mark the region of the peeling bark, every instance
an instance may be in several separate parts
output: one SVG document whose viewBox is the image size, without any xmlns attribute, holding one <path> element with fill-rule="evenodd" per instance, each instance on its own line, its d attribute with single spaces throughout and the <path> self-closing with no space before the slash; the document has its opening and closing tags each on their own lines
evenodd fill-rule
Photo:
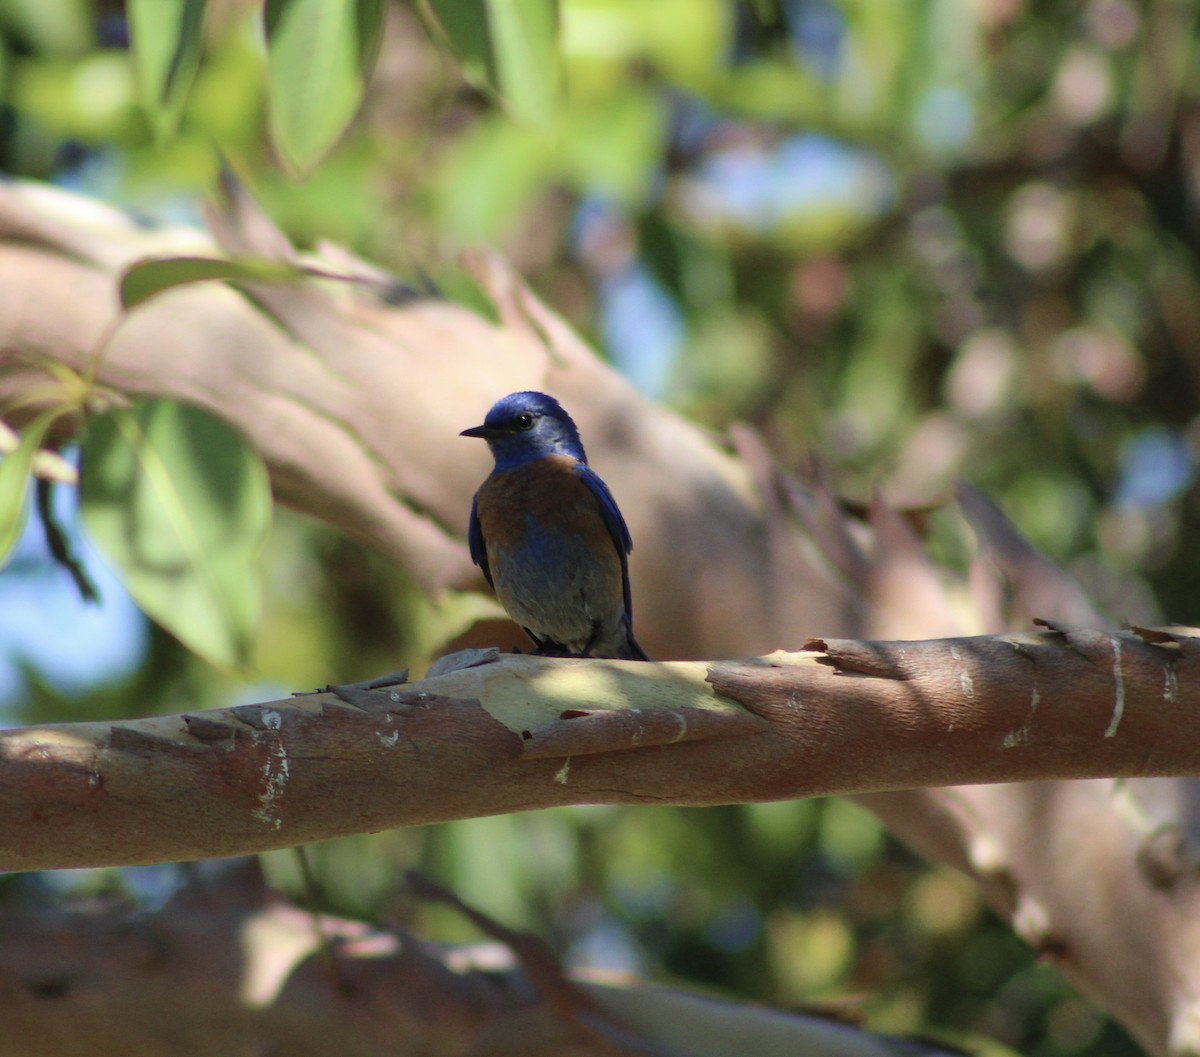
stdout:
<svg viewBox="0 0 1200 1057">
<path fill-rule="evenodd" d="M 352 688 L 225 710 L 108 724 L 80 723 L 0 732 L 0 867 L 10 870 L 132 864 L 237 855 L 361 832 L 565 804 L 607 802 L 705 805 L 958 784 L 1074 778 L 1195 774 L 1200 764 L 1200 631 L 1105 633 L 1061 626 L 1042 633 L 909 642 L 814 641 L 809 652 L 722 663 L 655 663 L 503 657 L 415 682 L 367 690 Z"/>
</svg>

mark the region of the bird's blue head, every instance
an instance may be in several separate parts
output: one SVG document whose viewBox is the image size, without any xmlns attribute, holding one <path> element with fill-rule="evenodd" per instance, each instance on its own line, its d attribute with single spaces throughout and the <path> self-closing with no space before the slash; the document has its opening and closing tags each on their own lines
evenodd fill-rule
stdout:
<svg viewBox="0 0 1200 1057">
<path fill-rule="evenodd" d="M 510 394 L 497 401 L 488 412 L 482 425 L 462 431 L 460 435 L 486 439 L 499 471 L 552 455 L 567 455 L 586 463 L 586 457 L 574 421 L 554 398 L 540 392 L 524 391 Z"/>
</svg>

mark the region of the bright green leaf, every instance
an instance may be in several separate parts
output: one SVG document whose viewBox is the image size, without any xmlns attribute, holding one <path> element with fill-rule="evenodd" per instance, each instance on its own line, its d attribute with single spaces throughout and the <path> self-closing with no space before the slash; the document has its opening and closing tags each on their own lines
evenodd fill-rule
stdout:
<svg viewBox="0 0 1200 1057">
<path fill-rule="evenodd" d="M 469 81 L 480 88 L 490 90 L 502 98 L 512 116 L 531 125 L 545 125 L 553 119 L 557 110 L 561 80 L 558 6 L 556 0 L 428 0 L 426 7 Z"/>
<path fill-rule="evenodd" d="M 546 186 L 546 174 L 558 161 L 558 138 L 529 127 L 511 122 L 498 115 L 486 115 L 463 134 L 444 158 L 444 174 L 437 184 L 438 203 L 442 219 L 450 232 L 466 242 L 497 241 L 507 234 Z"/>
<path fill-rule="evenodd" d="M 487 0 L 487 14 L 498 84 L 513 116 L 530 124 L 545 125 L 553 118 L 557 109 L 559 89 L 559 61 L 558 12 L 556 0 Z"/>
<path fill-rule="evenodd" d="M 59 413 L 53 411 L 44 413 L 34 420 L 25 431 L 15 449 L 0 457 L 0 568 L 4 564 L 20 537 L 27 513 L 26 495 L 32 462 L 50 426 Z"/>
<path fill-rule="evenodd" d="M 563 133 L 562 163 L 580 189 L 639 207 L 652 188 L 657 161 L 662 155 L 666 138 L 667 115 L 657 93 L 641 91 L 611 93 L 608 98 L 590 105 L 576 107 Z"/>
<path fill-rule="evenodd" d="M 184 257 L 146 259 L 136 262 L 125 271 L 120 284 L 120 296 L 122 307 L 129 309 L 170 288 L 195 282 L 216 280 L 251 281 L 280 281 L 296 278 L 305 273 L 303 269 L 286 263 L 261 259 L 226 260 L 213 258 Z"/>
<path fill-rule="evenodd" d="M 158 399 L 113 412 L 91 423 L 83 440 L 83 513 L 90 535 L 122 573 L 127 588 L 142 609 L 189 648 L 220 667 L 247 670 L 259 611 L 258 557 L 270 525 L 272 507 L 266 473 L 258 454 L 230 426 L 197 408 Z"/>
<path fill-rule="evenodd" d="M 94 46 L 97 20 L 94 6 L 87 0 L 5 0 L 0 6 L 5 40 L 16 44 L 24 54 L 45 55 L 56 57 L 77 57 Z"/>
<path fill-rule="evenodd" d="M 51 137 L 51 144 L 61 137 L 77 139 L 85 145 L 107 144 L 133 134 L 144 137 L 143 122 L 137 114 L 134 79 L 128 55 L 114 51 L 92 51 L 77 61 L 49 60 L 38 62 L 13 62 L 7 87 L 12 104 L 22 115 L 36 121 Z"/>
<path fill-rule="evenodd" d="M 203 42 L 202 29 L 206 0 L 129 0 L 127 6 L 131 50 L 141 104 L 149 117 L 157 137 L 161 140 L 172 134 L 177 128 L 187 95 L 199 65 Z"/>
<path fill-rule="evenodd" d="M 308 172 L 332 147 L 355 114 L 362 99 L 364 84 L 373 66 L 381 39 L 384 10 L 382 0 L 268 0 L 265 12 L 269 54 L 270 114 L 274 141 L 287 164 L 298 173 Z"/>
</svg>

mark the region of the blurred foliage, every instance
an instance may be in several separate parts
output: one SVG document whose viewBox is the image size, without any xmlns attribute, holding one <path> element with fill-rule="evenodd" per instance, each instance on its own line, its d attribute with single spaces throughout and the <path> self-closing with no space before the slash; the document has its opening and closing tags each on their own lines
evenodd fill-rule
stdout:
<svg viewBox="0 0 1200 1057">
<path fill-rule="evenodd" d="M 132 409 L 115 408 L 89 422 L 84 442 L 88 472 L 82 476 L 81 501 L 88 534 L 121 569 L 124 583 L 143 611 L 177 636 L 183 644 L 217 666 L 244 672 L 251 670 L 260 605 L 256 572 L 258 555 L 269 531 L 272 503 L 266 469 L 258 452 L 222 420 L 187 405 L 165 400 L 149 400 Z"/>
<path fill-rule="evenodd" d="M 251 0 L 208 0 L 200 45 L 182 29 L 198 5 L 182 5 L 175 24 L 151 3 L 134 4 L 137 62 L 120 5 L 79 0 L 0 0 L 0 162 L 7 172 L 58 180 L 157 216 L 190 217 L 226 158 L 295 240 L 335 239 L 402 272 L 425 271 L 457 293 L 456 249 L 476 240 L 498 243 L 545 296 L 654 395 L 713 425 L 737 417 L 760 427 L 785 463 L 818 451 L 841 490 L 861 498 L 878 485 L 897 503 L 935 501 L 959 475 L 982 488 L 1117 619 L 1197 621 L 1200 446 L 1200 5 L 1193 0 L 921 0 L 561 0 L 329 4 L 329 50 L 306 54 L 304 0 L 263 6 Z M 824 1002 L 864 1013 L 873 1027 L 994 1037 L 1031 1055 L 1135 1053 L 1131 1044 L 996 922 L 961 878 L 918 863 L 857 809 L 833 801 L 690 811 L 601 808 L 539 814 L 336 842 L 314 852 L 329 906 L 375 916 L 408 915 L 397 882 L 404 867 L 420 863 L 488 912 L 551 934 L 577 961 L 679 975 L 776 1003 Z M 487 603 L 455 598 L 434 608 L 379 559 L 283 513 L 265 550 L 266 613 L 259 648 L 262 677 L 289 687 L 368 676 L 433 647 Z M 80 717 L 255 696 L 153 634 L 144 667 L 119 684 L 66 700 L 34 671 L 24 719 Z M 268 863 L 280 884 L 295 884 L 295 867 L 276 855 Z M 325 80 L 294 80 L 307 60 Z"/>
</svg>

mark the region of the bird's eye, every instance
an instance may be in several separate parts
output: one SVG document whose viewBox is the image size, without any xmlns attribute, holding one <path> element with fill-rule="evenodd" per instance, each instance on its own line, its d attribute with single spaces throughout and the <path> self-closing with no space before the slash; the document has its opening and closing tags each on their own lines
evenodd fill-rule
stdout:
<svg viewBox="0 0 1200 1057">
<path fill-rule="evenodd" d="M 514 420 L 517 428 L 522 431 L 526 431 L 532 428 L 535 420 L 534 415 L 528 412 L 524 412 L 517 415 Z"/>
</svg>

